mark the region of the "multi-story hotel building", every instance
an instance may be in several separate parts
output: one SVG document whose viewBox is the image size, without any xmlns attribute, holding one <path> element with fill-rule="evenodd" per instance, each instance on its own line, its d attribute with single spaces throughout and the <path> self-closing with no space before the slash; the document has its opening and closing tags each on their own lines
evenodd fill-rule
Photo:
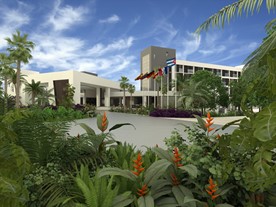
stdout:
<svg viewBox="0 0 276 207">
<path fill-rule="evenodd" d="M 31 82 L 31 80 L 40 81 L 42 85 L 49 89 L 54 88 L 55 101 L 52 103 L 58 105 L 61 101 L 64 95 L 64 86 L 68 83 L 75 87 L 75 91 L 74 100 L 76 104 L 83 104 L 88 103 L 96 105 L 98 107 L 108 107 L 121 105 L 122 101 L 123 93 L 119 86 L 119 82 L 109 80 L 99 77 L 95 74 L 87 72 L 69 71 L 45 73 L 40 73 L 32 71 L 24 70 L 22 72 L 26 77 L 27 82 Z M 180 60 L 176 60 L 176 65 L 169 70 L 168 75 L 164 75 L 163 81 L 171 83 L 174 80 L 181 75 L 187 77 L 192 75 L 199 70 L 206 70 L 211 72 L 220 77 L 224 85 L 228 86 L 231 81 L 236 81 L 241 74 L 242 70 L 242 67 L 235 67 L 203 63 Z M 148 106 L 152 104 L 156 107 L 157 105 L 165 107 L 177 107 L 180 105 L 177 101 L 178 97 L 173 87 L 168 83 L 168 93 L 163 97 L 156 89 L 156 81 L 151 78 L 141 80 L 141 89 L 133 94 L 133 102 L 130 98 L 130 94 L 126 91 L 126 102 L 127 106 L 138 105 Z M 172 58 L 176 57 L 176 50 L 174 49 L 151 46 L 141 51 L 141 73 L 145 74 L 166 66 L 166 60 Z M 31 101 L 29 95 L 24 92 L 24 85 L 21 86 L 21 101 L 22 105 L 28 105 Z M 15 95 L 14 89 L 12 85 L 8 85 L 8 94 Z M 159 93 L 160 99 L 156 100 Z"/>
</svg>

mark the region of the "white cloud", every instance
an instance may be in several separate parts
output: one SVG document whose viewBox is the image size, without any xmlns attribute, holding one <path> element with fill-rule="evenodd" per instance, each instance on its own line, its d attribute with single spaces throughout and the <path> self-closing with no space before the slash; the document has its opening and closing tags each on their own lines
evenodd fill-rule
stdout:
<svg viewBox="0 0 276 207">
<path fill-rule="evenodd" d="M 99 23 L 110 23 L 111 24 L 116 23 L 120 21 L 120 17 L 117 15 L 115 14 L 105 19 L 103 19 L 99 20 Z"/>
<path fill-rule="evenodd" d="M 186 60 L 188 56 L 189 55 L 195 53 L 198 49 L 201 43 L 201 36 L 195 34 L 190 32 L 186 32 L 186 36 L 182 39 L 181 44 L 182 44 L 181 47 L 177 48 L 178 50 L 177 54 L 177 58 L 180 59 Z"/>
<path fill-rule="evenodd" d="M 124 39 L 120 39 L 108 45 L 104 45 L 101 43 L 99 43 L 94 46 L 90 49 L 88 50 L 88 54 L 94 56 L 101 56 L 101 55 L 116 51 L 117 51 L 130 48 L 132 46 L 134 39 L 131 35 L 130 37 Z"/>
<path fill-rule="evenodd" d="M 39 35 L 37 34 L 32 36 L 37 45 L 33 53 L 33 58 L 28 66 L 24 66 L 24 68 L 37 68 L 41 71 L 50 68 L 55 71 L 69 70 L 88 71 L 98 73 L 102 77 L 113 79 L 115 74 L 131 67 L 136 57 L 130 55 L 125 52 L 132 44 L 134 37 L 129 37 L 124 39 L 120 39 L 117 41 L 106 45 L 101 43 L 97 44 L 90 49 L 85 48 L 85 42 L 81 39 L 69 37 L 56 33 L 46 34 L 44 33 Z"/>
<path fill-rule="evenodd" d="M 22 27 L 22 26 L 30 23 L 30 19 L 29 14 L 30 9 L 27 4 L 26 4 L 19 2 L 16 8 L 11 9 L 7 7 L 1 7 L 0 10 L 1 15 L 0 18 L 0 32 L 0 50 L 5 48 L 7 45 L 6 41 L 4 39 L 8 37 L 11 37 L 14 32 L 18 29 Z"/>
<path fill-rule="evenodd" d="M 217 45 L 219 46 L 214 46 L 208 49 L 206 49 L 198 50 L 199 53 L 205 56 L 209 55 L 218 54 L 219 54 L 225 51 L 226 50 L 226 46 L 222 45 Z"/>
<path fill-rule="evenodd" d="M 214 63 L 218 63 L 239 57 L 245 55 L 249 55 L 251 53 L 257 48 L 259 44 L 256 42 L 252 42 L 244 44 L 242 46 L 232 49 L 230 49 L 228 54 L 224 55 L 226 57 L 218 59 L 219 60 L 214 62 Z"/>
<path fill-rule="evenodd" d="M 63 7 L 61 5 L 61 0 L 57 0 L 55 5 L 53 11 L 49 14 L 47 24 L 53 26 L 53 28 L 55 31 L 59 31 L 69 29 L 74 25 L 77 24 L 79 24 L 85 21 L 85 13 L 86 15 L 88 11 L 87 8 L 83 7 L 77 7 L 75 8 L 71 6 L 67 5 Z"/>
</svg>

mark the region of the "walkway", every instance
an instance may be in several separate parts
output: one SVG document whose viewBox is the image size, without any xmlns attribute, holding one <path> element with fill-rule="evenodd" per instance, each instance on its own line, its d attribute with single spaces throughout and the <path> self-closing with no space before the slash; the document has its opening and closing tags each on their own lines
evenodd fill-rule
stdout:
<svg viewBox="0 0 276 207">
<path fill-rule="evenodd" d="M 119 113 L 111 112 L 107 112 L 107 116 L 109 121 L 109 128 L 116 124 L 123 123 L 130 123 L 134 125 L 136 129 L 131 126 L 124 126 L 116 130 L 112 131 L 112 133 L 115 139 L 122 142 L 127 142 L 136 146 L 140 149 L 142 149 L 142 146 L 152 147 L 157 144 L 161 147 L 165 147 L 164 141 L 163 141 L 165 137 L 170 137 L 172 130 L 177 129 L 184 139 L 187 136 L 182 129 L 184 129 L 183 124 L 188 126 L 195 125 L 195 119 L 189 119 L 161 118 L 151 117 L 139 115 Z M 84 123 L 93 128 L 97 132 L 95 133 L 100 133 L 96 125 L 96 118 L 89 118 L 87 119 L 82 119 L 77 121 L 77 123 Z M 70 132 L 71 135 L 75 135 L 80 134 L 85 132 L 80 126 L 76 125 L 77 126 L 73 126 Z M 215 118 L 214 122 L 223 125 L 222 121 L 218 122 L 217 120 L 224 120 L 224 122 L 230 120 L 228 117 L 226 118 Z M 224 133 L 229 133 L 233 131 L 235 127 L 231 127 L 224 131 Z M 218 125 L 214 125 L 214 127 L 221 127 Z"/>
</svg>

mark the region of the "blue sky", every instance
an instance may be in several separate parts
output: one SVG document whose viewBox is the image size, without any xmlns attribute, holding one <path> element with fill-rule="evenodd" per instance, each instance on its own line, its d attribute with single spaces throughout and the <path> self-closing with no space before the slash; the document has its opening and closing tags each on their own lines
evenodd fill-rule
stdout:
<svg viewBox="0 0 276 207">
<path fill-rule="evenodd" d="M 265 24 L 275 17 L 275 12 L 268 14 L 264 4 L 259 13 L 244 15 L 233 20 L 222 29 L 210 29 L 207 33 L 203 33 L 198 37 L 193 34 L 197 27 L 213 14 L 225 6 L 234 2 L 230 0 L 141 0 L 138 1 L 128 0 L 28 0 L 21 1 L 6 0 L 0 0 L 0 51 L 4 52 L 7 45 L 4 38 L 9 37 L 18 29 L 24 33 L 28 33 L 31 41 L 35 42 L 36 46 L 33 52 L 33 59 L 24 68 L 41 72 L 71 70 L 96 72 L 99 76 L 118 81 L 122 75 L 127 76 L 135 84 L 134 78 L 140 73 L 140 52 L 145 48 L 152 45 L 164 47 L 175 48 L 177 52 L 177 59 L 210 63 L 234 66 L 241 65 L 243 61 L 261 42 L 266 35 L 264 28 Z M 137 80 L 136 86 L 140 85 Z"/>
</svg>

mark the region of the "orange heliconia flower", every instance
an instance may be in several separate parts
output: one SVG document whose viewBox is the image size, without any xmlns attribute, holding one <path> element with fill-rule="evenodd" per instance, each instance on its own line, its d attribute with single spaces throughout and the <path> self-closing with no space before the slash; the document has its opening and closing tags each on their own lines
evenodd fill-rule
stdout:
<svg viewBox="0 0 276 207">
<path fill-rule="evenodd" d="M 213 116 L 212 118 L 209 111 L 207 114 L 207 116 L 205 125 L 206 127 L 208 132 L 209 132 L 215 129 L 210 127 L 212 126 L 210 125 L 214 125 L 213 124 L 212 120 L 213 122 Z"/>
<path fill-rule="evenodd" d="M 104 132 L 107 128 L 107 119 L 106 112 L 104 112 L 102 119 L 101 127 L 102 127 L 101 131 Z"/>
<path fill-rule="evenodd" d="M 137 195 L 140 197 L 144 196 L 147 192 L 148 188 L 146 184 L 144 184 L 140 190 L 138 187 L 137 191 Z"/>
<path fill-rule="evenodd" d="M 218 189 L 216 184 L 214 183 L 212 178 L 210 176 L 209 180 L 209 184 L 206 190 L 209 195 L 210 195 L 212 200 L 216 199 L 219 195 L 220 194 L 216 194 L 215 196 L 215 194 Z"/>
<path fill-rule="evenodd" d="M 221 135 L 217 134 L 216 138 L 219 139 L 221 138 Z"/>
<path fill-rule="evenodd" d="M 181 160 L 181 158 L 177 147 L 175 147 L 173 151 L 174 156 L 173 160 L 176 166 L 179 167 L 183 165 L 179 163 Z"/>
<path fill-rule="evenodd" d="M 180 183 L 175 174 L 173 173 L 171 173 L 171 177 L 173 185 L 176 186 L 180 184 Z"/>
<path fill-rule="evenodd" d="M 142 157 L 140 151 L 137 156 L 137 159 L 132 161 L 134 162 L 133 167 L 134 167 L 136 171 L 132 171 L 132 173 L 138 176 L 139 176 L 142 171 L 144 171 L 144 168 L 142 166 L 143 162 L 142 161 Z"/>
</svg>

